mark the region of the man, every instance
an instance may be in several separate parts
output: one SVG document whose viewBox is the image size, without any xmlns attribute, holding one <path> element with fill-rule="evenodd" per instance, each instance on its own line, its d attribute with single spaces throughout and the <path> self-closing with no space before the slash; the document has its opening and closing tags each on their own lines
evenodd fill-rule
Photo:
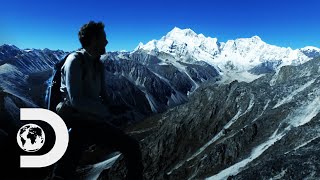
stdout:
<svg viewBox="0 0 320 180">
<path fill-rule="evenodd" d="M 104 24 L 100 22 L 96 23 L 92 21 L 82 26 L 78 34 L 79 39 L 82 46 L 81 50 L 70 54 L 67 58 L 61 70 L 61 86 L 60 90 L 65 93 L 65 101 L 60 103 L 57 107 L 57 112 L 65 121 L 68 127 L 71 128 L 69 144 L 66 153 L 59 162 L 54 174 L 56 178 L 67 179 L 74 179 L 74 174 L 82 152 L 87 145 L 94 144 L 114 149 L 121 152 L 124 156 L 128 170 L 127 179 L 134 180 L 142 179 L 142 173 L 143 169 L 139 144 L 136 140 L 127 135 L 119 129 L 108 123 L 108 118 L 110 121 L 110 115 L 106 106 L 104 105 L 103 100 L 106 101 L 105 80 L 104 66 L 100 59 L 100 55 L 105 54 L 105 47 L 108 43 L 104 29 Z"/>
</svg>

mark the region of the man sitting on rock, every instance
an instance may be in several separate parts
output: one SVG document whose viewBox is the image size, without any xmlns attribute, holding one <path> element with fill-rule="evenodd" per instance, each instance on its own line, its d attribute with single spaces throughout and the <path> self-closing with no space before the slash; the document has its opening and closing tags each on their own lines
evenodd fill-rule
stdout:
<svg viewBox="0 0 320 180">
<path fill-rule="evenodd" d="M 79 161 L 81 154 L 85 147 L 91 144 L 95 144 L 114 149 L 121 152 L 125 158 L 128 171 L 126 179 L 135 180 L 142 179 L 143 167 L 141 157 L 141 152 L 139 142 L 129 136 L 119 129 L 109 123 L 110 115 L 106 106 L 103 102 L 107 100 L 105 85 L 105 70 L 102 62 L 99 57 L 105 53 L 105 47 L 108 43 L 103 23 L 90 21 L 90 22 L 82 26 L 78 34 L 79 39 L 83 49 L 70 54 L 67 58 L 61 70 L 61 86 L 60 90 L 65 94 L 65 100 L 57 105 L 57 112 L 64 120 L 69 128 L 71 128 L 69 144 L 66 153 L 59 162 L 54 174 L 56 179 L 73 179 L 77 165 Z"/>
</svg>

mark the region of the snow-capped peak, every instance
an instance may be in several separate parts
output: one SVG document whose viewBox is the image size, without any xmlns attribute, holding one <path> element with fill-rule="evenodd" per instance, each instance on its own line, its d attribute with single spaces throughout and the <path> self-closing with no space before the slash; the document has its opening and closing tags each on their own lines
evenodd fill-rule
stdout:
<svg viewBox="0 0 320 180">
<path fill-rule="evenodd" d="M 306 46 L 306 47 L 299 49 L 299 50 L 307 56 L 311 58 L 318 57 L 320 56 L 320 48 L 319 48 L 312 46 Z"/>
<path fill-rule="evenodd" d="M 175 27 L 164 37 L 169 38 L 185 37 L 196 37 L 197 35 L 194 31 L 189 28 L 185 29 L 181 29 L 177 27 Z"/>
<path fill-rule="evenodd" d="M 151 54 L 156 55 L 160 52 L 164 52 L 172 55 L 179 60 L 186 61 L 193 60 L 193 61 L 209 59 L 213 58 L 213 55 L 219 51 L 219 45 L 216 38 L 206 37 L 202 34 L 197 34 L 190 29 L 182 29 L 175 27 L 168 33 L 159 40 L 153 40 L 144 45 L 140 43 L 138 47 L 134 51 L 134 52 L 140 49 L 142 49 Z"/>
<path fill-rule="evenodd" d="M 220 54 L 217 55 L 212 61 L 210 60 L 213 64 L 219 64 L 219 67 L 224 68 L 243 71 L 244 70 L 248 70 L 258 65 L 267 61 L 272 62 L 280 62 L 281 60 L 281 65 L 291 65 L 289 64 L 295 65 L 300 64 L 310 59 L 300 51 L 291 49 L 290 47 L 286 48 L 268 44 L 262 40 L 259 36 L 254 36 L 250 38 L 241 38 L 234 40 L 228 40 L 224 45 Z"/>
<path fill-rule="evenodd" d="M 135 48 L 133 52 L 134 52 L 142 48 L 143 47 L 143 43 L 141 41 L 136 48 Z"/>
<path fill-rule="evenodd" d="M 163 54 L 168 54 L 176 60 L 187 62 L 191 63 L 195 61 L 205 61 L 214 66 L 218 66 L 220 70 L 225 71 L 233 70 L 238 71 L 246 71 L 266 62 L 272 62 L 276 64 L 280 64 L 278 67 L 285 65 L 297 65 L 306 62 L 311 58 L 320 55 L 320 49 L 318 48 L 309 46 L 301 49 L 292 49 L 289 47 L 286 48 L 268 44 L 265 42 L 257 35 L 247 38 L 240 38 L 233 40 L 229 40 L 226 42 L 218 42 L 217 38 L 206 37 L 202 34 L 198 34 L 190 29 L 181 29 L 175 26 L 173 29 L 159 40 L 153 40 L 143 45 L 141 42 L 138 47 L 133 52 L 133 53 L 138 50 L 142 50 L 153 55 L 157 55 L 162 54 L 159 58 L 164 60 L 169 59 Z"/>
<path fill-rule="evenodd" d="M 302 51 L 316 51 L 320 52 L 320 48 L 319 48 L 312 46 L 306 46 L 306 47 L 299 49 Z"/>
<path fill-rule="evenodd" d="M 257 35 L 254 36 L 250 38 L 253 40 L 258 41 L 262 41 L 260 37 Z"/>
</svg>

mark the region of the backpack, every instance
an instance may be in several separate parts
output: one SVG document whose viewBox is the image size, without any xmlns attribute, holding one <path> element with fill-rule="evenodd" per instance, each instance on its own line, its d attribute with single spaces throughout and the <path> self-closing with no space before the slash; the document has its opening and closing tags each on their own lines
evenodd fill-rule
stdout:
<svg viewBox="0 0 320 180">
<path fill-rule="evenodd" d="M 51 111 L 56 112 L 56 108 L 59 103 L 63 101 L 64 95 L 63 97 L 63 92 L 60 91 L 61 81 L 61 69 L 65 62 L 67 58 L 71 53 L 69 53 L 56 63 L 53 68 L 53 72 L 51 77 L 46 82 L 48 86 L 47 87 L 45 98 L 46 108 Z M 84 67 L 84 65 L 83 54 L 79 52 L 75 52 L 79 55 L 81 63 L 81 66 Z M 85 68 L 81 68 L 83 69 L 82 78 L 84 77 L 85 72 Z"/>
</svg>

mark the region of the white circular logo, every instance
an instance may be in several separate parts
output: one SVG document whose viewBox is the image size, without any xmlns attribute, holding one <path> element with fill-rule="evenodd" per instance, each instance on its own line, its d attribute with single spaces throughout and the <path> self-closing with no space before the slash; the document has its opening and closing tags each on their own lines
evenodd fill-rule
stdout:
<svg viewBox="0 0 320 180">
<path fill-rule="evenodd" d="M 41 127 L 35 124 L 26 124 L 20 128 L 17 134 L 17 141 L 20 148 L 27 152 L 35 152 L 39 150 L 44 145 L 45 139 L 45 134 Z"/>
</svg>

